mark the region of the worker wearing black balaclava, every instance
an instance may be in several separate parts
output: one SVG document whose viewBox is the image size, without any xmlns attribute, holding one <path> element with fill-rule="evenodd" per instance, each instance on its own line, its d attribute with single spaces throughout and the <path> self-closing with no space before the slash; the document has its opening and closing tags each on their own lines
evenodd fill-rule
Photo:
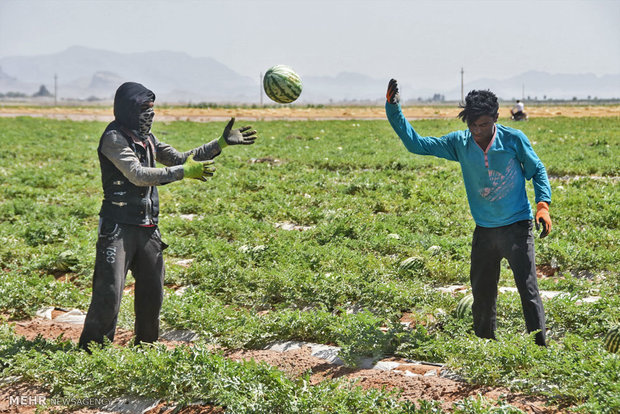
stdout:
<svg viewBox="0 0 620 414">
<path fill-rule="evenodd" d="M 101 138 L 98 149 L 104 196 L 100 213 L 92 298 L 78 346 L 87 350 L 90 342 L 103 343 L 105 337 L 113 341 L 127 270 L 131 270 L 135 281 L 135 342 L 154 342 L 159 337 L 159 315 L 163 299 L 164 264 L 162 252 L 167 246 L 163 243 L 158 226 L 159 204 L 157 186 L 186 178 L 192 178 L 204 181 L 213 175 L 212 159 L 220 154 L 226 145 L 253 144 L 257 133 L 249 127 L 233 130 L 234 117 L 227 124 L 221 137 L 183 154 L 171 146 L 159 141 L 150 131 L 154 117 L 155 94 L 139 83 L 128 82 L 121 85 L 116 92 L 114 103 L 115 120 L 108 125 Z M 157 169 L 156 161 L 168 167 Z"/>
<path fill-rule="evenodd" d="M 141 111 L 139 117 L 139 133 L 141 138 L 145 139 L 149 133 L 151 128 L 154 116 L 154 112 L 152 102 L 149 102 L 149 105 L 144 107 Z"/>
</svg>

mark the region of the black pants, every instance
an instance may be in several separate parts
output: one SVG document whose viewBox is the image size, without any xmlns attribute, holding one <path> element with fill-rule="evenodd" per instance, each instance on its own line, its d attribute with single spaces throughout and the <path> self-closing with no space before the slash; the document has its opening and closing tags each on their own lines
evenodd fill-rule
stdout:
<svg viewBox="0 0 620 414">
<path fill-rule="evenodd" d="M 135 342 L 155 342 L 159 335 L 159 315 L 163 299 L 164 264 L 162 252 L 167 246 L 161 241 L 160 233 L 157 227 L 144 227 L 115 223 L 106 219 L 101 219 L 99 228 L 91 303 L 88 310 L 79 343 L 80 347 L 86 349 L 91 341 L 103 343 L 105 336 L 113 342 L 127 272 L 130 269 L 135 280 Z"/>
<path fill-rule="evenodd" d="M 537 345 L 546 345 L 545 332 L 545 315 L 537 284 L 534 247 L 534 237 L 532 231 L 532 222 L 528 220 L 496 228 L 486 228 L 477 226 L 474 232 L 472 243 L 470 277 L 474 299 L 473 308 L 474 330 L 476 335 L 483 338 L 495 338 L 496 322 L 496 309 L 501 259 L 506 258 L 513 272 L 516 286 L 520 295 L 526 326 L 528 332 L 540 330 L 535 337 Z"/>
</svg>

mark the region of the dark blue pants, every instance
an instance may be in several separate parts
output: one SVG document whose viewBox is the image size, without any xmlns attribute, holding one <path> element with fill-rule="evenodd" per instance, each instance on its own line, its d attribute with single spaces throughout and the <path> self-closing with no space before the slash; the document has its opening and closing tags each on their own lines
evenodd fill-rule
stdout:
<svg viewBox="0 0 620 414">
<path fill-rule="evenodd" d="M 535 264 L 534 237 L 532 231 L 532 221 L 527 220 L 496 228 L 487 228 L 476 226 L 473 236 L 472 243 L 470 277 L 474 299 L 473 308 L 474 330 L 476 335 L 483 338 L 495 338 L 496 322 L 496 309 L 501 259 L 506 258 L 513 272 L 515 283 L 521 298 L 521 303 L 528 332 L 540 330 L 535 337 L 536 343 L 540 345 L 546 345 L 545 324 L 545 316 L 542 301 L 538 289 Z"/>
<path fill-rule="evenodd" d="M 104 336 L 113 342 L 127 272 L 130 269 L 135 280 L 134 300 L 135 316 L 135 343 L 157 341 L 159 334 L 159 316 L 163 298 L 164 264 L 162 252 L 167 246 L 161 241 L 161 236 L 157 227 L 142 227 L 134 225 L 121 224 L 105 219 L 100 219 L 93 283 L 92 299 L 86 317 L 83 330 L 79 342 L 80 347 L 86 349 L 91 341 L 103 344 Z"/>
</svg>

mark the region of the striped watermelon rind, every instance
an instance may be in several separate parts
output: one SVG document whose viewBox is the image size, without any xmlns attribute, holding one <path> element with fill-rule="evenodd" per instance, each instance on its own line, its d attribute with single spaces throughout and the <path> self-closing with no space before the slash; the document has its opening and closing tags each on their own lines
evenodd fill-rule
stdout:
<svg viewBox="0 0 620 414">
<path fill-rule="evenodd" d="M 276 65 L 268 69 L 263 78 L 263 87 L 266 94 L 269 98 L 278 103 L 290 103 L 295 101 L 300 96 L 303 87 L 301 79 L 297 73 L 291 68 L 285 65 Z"/>
<path fill-rule="evenodd" d="M 418 270 L 423 268 L 424 266 L 424 261 L 422 258 L 415 256 L 406 259 L 401 262 L 399 266 L 399 271 L 403 271 Z"/>
<path fill-rule="evenodd" d="M 611 353 L 617 353 L 620 349 L 620 324 L 610 329 L 607 333 L 604 340 L 604 346 L 607 351 Z"/>
<path fill-rule="evenodd" d="M 57 258 L 54 264 L 55 270 L 64 271 L 68 271 L 70 270 L 79 263 L 77 256 L 72 250 L 67 250 L 60 253 Z"/>
<path fill-rule="evenodd" d="M 466 317 L 472 313 L 472 307 L 474 299 L 472 294 L 468 294 L 461 299 L 457 305 L 456 312 L 457 318 L 461 319 Z"/>
</svg>

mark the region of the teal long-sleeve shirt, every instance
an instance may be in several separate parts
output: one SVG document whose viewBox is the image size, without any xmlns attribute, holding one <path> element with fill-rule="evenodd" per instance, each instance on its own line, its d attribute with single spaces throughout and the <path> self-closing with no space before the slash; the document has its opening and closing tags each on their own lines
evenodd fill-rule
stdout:
<svg viewBox="0 0 620 414">
<path fill-rule="evenodd" d="M 402 112 L 399 104 L 386 103 L 386 112 L 389 122 L 408 150 L 413 153 L 421 155 L 431 155 L 460 163 L 471 213 L 477 225 L 492 228 L 508 225 L 523 220 L 529 220 L 533 218 L 525 187 L 525 181 L 531 179 L 533 183 L 536 203 L 540 201 L 551 203 L 551 190 L 545 167 L 534 151 L 526 135 L 521 131 L 498 124 L 495 125 L 495 134 L 486 151 L 475 142 L 469 130 L 454 131 L 442 137 L 423 137 L 418 134 L 407 120 Z"/>
</svg>

